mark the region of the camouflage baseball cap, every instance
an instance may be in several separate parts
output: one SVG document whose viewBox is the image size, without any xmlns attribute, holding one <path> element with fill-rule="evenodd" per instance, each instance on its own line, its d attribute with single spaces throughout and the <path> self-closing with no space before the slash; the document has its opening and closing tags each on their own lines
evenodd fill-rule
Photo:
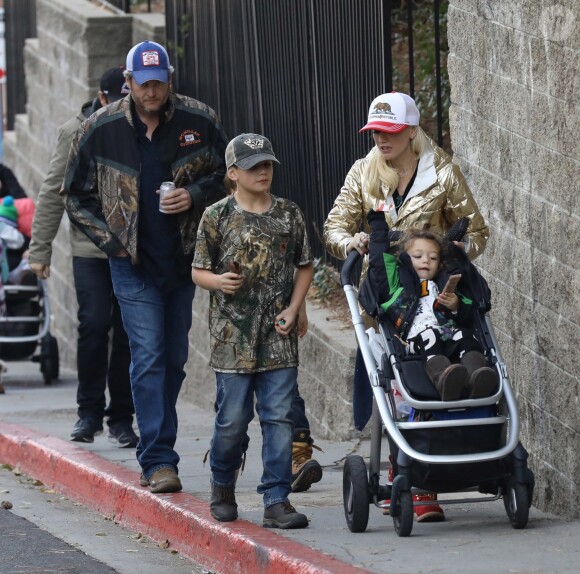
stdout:
<svg viewBox="0 0 580 574">
<path fill-rule="evenodd" d="M 251 168 L 262 161 L 273 161 L 280 163 L 274 154 L 271 142 L 265 137 L 258 134 L 245 133 L 237 136 L 230 141 L 226 149 L 225 156 L 226 165 L 228 169 L 233 166 L 246 170 Z"/>
</svg>

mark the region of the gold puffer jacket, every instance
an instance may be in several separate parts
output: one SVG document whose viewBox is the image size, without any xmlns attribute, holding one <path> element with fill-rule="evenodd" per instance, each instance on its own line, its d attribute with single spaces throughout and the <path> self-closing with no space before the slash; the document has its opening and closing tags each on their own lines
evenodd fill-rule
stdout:
<svg viewBox="0 0 580 574">
<path fill-rule="evenodd" d="M 343 186 L 324 224 L 323 235 L 324 244 L 329 253 L 339 259 L 345 259 L 347 255 L 346 249 L 354 234 L 362 230 L 368 233 L 369 229 L 366 217 L 369 211 L 376 208 L 380 201 L 392 207 L 386 211 L 385 216 L 390 229 L 402 230 L 412 227 L 425 227 L 443 234 L 458 220 L 466 216 L 471 220 L 464 240 L 468 256 L 472 260 L 483 252 L 489 235 L 489 229 L 483 218 L 459 167 L 452 163 L 450 156 L 430 140 L 430 144 L 419 159 L 418 170 L 414 183 L 398 213 L 394 211 L 392 200 L 386 188 L 381 187 L 379 195 L 371 193 L 365 186 L 365 171 L 371 154 L 355 162 L 347 175 Z M 363 278 L 366 270 L 366 263 L 363 267 Z"/>
</svg>

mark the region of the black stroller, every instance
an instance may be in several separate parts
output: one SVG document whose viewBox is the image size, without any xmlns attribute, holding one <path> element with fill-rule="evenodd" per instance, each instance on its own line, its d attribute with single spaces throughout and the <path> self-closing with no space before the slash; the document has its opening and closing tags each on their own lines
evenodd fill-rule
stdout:
<svg viewBox="0 0 580 574">
<path fill-rule="evenodd" d="M 374 288 L 365 288 L 367 277 L 359 295 L 357 288 L 360 254 L 353 249 L 342 268 L 341 276 L 359 346 L 373 391 L 373 407 L 371 419 L 371 451 L 368 471 L 363 457 L 356 455 L 347 456 L 343 472 L 343 501 L 347 525 L 352 532 L 363 532 L 367 527 L 370 504 L 389 510 L 398 536 L 409 536 L 413 527 L 414 507 L 426 502 L 413 502 L 413 494 L 479 492 L 481 497 L 438 500 L 439 505 L 491 501 L 502 498 L 508 518 L 514 528 L 523 528 L 527 525 L 535 478 L 527 465 L 528 454 L 519 441 L 519 421 L 517 405 L 487 312 L 491 309 L 489 287 L 471 262 L 468 266 L 476 310 L 473 328 L 485 351 L 485 356 L 499 374 L 499 386 L 494 396 L 444 402 L 428 377 L 420 356 L 408 355 L 391 322 L 380 316 L 379 301 L 373 299 Z M 385 430 L 389 444 L 394 478 L 391 485 L 380 482 L 381 441 Z M 359 298 L 366 312 L 377 319 L 378 329 L 377 340 L 370 341 L 359 306 Z M 397 413 L 396 390 L 414 413 L 411 417 L 402 417 Z M 456 228 L 454 237 L 447 237 L 459 241 Z M 468 222 L 463 222 L 462 237 Z M 391 238 L 396 239 L 397 232 L 391 232 Z"/>
<path fill-rule="evenodd" d="M 6 300 L 7 315 L 0 317 L 0 358 L 5 361 L 20 361 L 29 359 L 40 364 L 40 368 L 45 384 L 49 384 L 59 378 L 59 353 L 57 341 L 50 333 L 50 304 L 44 280 L 39 280 L 33 285 L 14 285 L 8 284 L 4 285 Z M 34 355 L 38 346 L 40 351 Z"/>
</svg>

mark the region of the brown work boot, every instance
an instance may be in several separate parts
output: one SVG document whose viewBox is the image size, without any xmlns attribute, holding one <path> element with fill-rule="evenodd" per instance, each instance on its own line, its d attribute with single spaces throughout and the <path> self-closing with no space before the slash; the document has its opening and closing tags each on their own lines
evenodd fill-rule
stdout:
<svg viewBox="0 0 580 574">
<path fill-rule="evenodd" d="M 312 484 L 320 481 L 323 473 L 321 466 L 315 459 L 312 459 L 313 448 L 322 452 L 322 449 L 315 445 L 308 429 L 295 429 L 293 434 L 292 453 L 292 482 L 291 486 L 293 492 L 301 492 L 306 491 L 310 488 Z"/>
<path fill-rule="evenodd" d="M 467 386 L 469 377 L 466 367 L 458 364 L 451 364 L 450 360 L 444 355 L 436 355 L 426 360 L 425 369 L 430 379 L 439 393 L 443 401 L 448 401 L 459 400 L 462 396 L 464 390 Z"/>
<path fill-rule="evenodd" d="M 233 485 L 227 487 L 216 485 L 212 482 L 211 485 L 210 512 L 213 518 L 221 522 L 225 522 L 234 521 L 238 518 L 237 505 L 235 497 L 235 486 Z"/>
<path fill-rule="evenodd" d="M 304 514 L 297 512 L 290 502 L 282 502 L 267 507 L 264 512 L 263 523 L 263 528 L 296 529 L 304 528 L 308 526 L 308 518 Z"/>
<path fill-rule="evenodd" d="M 182 491 L 182 484 L 175 470 L 169 467 L 162 467 L 153 473 L 149 479 L 149 490 L 153 493 L 170 493 Z"/>
<path fill-rule="evenodd" d="M 492 368 L 481 352 L 477 351 L 469 351 L 464 354 L 461 359 L 461 363 L 467 370 L 469 377 L 468 385 L 470 390 L 469 398 L 480 398 L 492 396 L 496 392 L 499 380 L 498 374 L 496 370 Z"/>
</svg>

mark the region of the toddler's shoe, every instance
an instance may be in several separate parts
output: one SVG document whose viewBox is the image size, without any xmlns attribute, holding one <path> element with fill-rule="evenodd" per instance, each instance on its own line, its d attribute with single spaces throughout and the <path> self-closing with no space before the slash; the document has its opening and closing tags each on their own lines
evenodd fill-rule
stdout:
<svg viewBox="0 0 580 574">
<path fill-rule="evenodd" d="M 392 484 L 394 479 L 394 475 L 392 463 L 392 455 L 389 455 L 389 460 L 390 464 L 388 472 L 387 481 L 388 484 Z M 385 508 L 383 508 L 383 514 L 385 515 L 389 515 L 390 513 L 390 507 L 388 506 Z M 390 505 L 391 500 L 389 499 L 383 501 L 385 504 Z"/>
<path fill-rule="evenodd" d="M 445 516 L 441 507 L 437 504 L 425 504 L 427 505 L 414 506 L 415 517 L 417 522 L 440 522 L 445 520 Z M 437 493 L 424 493 L 426 494 L 413 495 L 413 501 L 421 501 L 430 502 L 437 501 Z"/>
</svg>

